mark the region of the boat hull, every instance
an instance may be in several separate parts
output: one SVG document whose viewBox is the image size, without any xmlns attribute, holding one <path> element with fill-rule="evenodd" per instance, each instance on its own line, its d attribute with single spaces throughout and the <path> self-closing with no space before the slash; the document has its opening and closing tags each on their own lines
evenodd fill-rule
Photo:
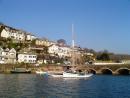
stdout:
<svg viewBox="0 0 130 98">
<path fill-rule="evenodd" d="M 56 77 L 58 78 L 59 77 L 63 77 L 63 75 L 58 75 L 57 75 L 54 74 L 49 76 Z"/>
<path fill-rule="evenodd" d="M 14 74 L 19 74 L 23 73 L 24 74 L 28 74 L 32 72 L 30 71 L 9 71 Z"/>
<path fill-rule="evenodd" d="M 14 68 L 16 69 L 9 71 L 12 73 L 31 73 L 31 70 L 29 70 L 25 68 Z"/>
<path fill-rule="evenodd" d="M 36 74 L 49 74 L 46 72 L 40 71 L 36 71 Z"/>
<path fill-rule="evenodd" d="M 94 74 L 82 74 L 72 73 L 68 73 L 64 72 L 63 75 L 64 78 L 87 78 L 92 76 Z"/>
</svg>

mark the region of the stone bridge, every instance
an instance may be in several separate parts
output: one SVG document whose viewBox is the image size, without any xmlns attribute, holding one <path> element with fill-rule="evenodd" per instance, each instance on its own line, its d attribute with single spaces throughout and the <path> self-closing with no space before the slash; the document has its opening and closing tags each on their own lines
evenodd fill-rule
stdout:
<svg viewBox="0 0 130 98">
<path fill-rule="evenodd" d="M 97 74 L 106 74 L 121 75 L 129 75 L 130 73 L 130 64 L 123 64 L 121 65 L 87 65 L 77 66 L 76 69 L 78 70 L 82 70 L 82 71 L 86 70 L 90 73 Z"/>
</svg>

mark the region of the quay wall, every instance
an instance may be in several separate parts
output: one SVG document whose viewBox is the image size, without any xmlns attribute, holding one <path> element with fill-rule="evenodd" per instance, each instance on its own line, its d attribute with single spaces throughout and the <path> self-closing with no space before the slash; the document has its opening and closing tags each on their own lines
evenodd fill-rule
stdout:
<svg viewBox="0 0 130 98">
<path fill-rule="evenodd" d="M 9 72 L 15 68 L 24 68 L 31 69 L 32 73 L 35 73 L 36 70 L 48 71 L 52 72 L 50 71 L 55 72 L 62 72 L 63 70 L 63 66 L 61 65 L 46 65 L 36 66 L 32 64 L 24 65 L 20 65 L 14 64 L 16 65 L 10 64 L 0 64 L 0 73 L 11 73 Z"/>
</svg>

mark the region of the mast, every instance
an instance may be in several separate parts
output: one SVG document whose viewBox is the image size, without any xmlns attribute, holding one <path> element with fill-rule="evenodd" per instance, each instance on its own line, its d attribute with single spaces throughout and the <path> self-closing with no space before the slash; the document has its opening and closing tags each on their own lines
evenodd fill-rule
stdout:
<svg viewBox="0 0 130 98">
<path fill-rule="evenodd" d="M 74 57 L 74 49 L 75 45 L 74 38 L 74 25 L 72 23 L 72 66 L 74 67 L 75 62 Z"/>
<path fill-rule="evenodd" d="M 74 39 L 74 25 L 72 23 L 72 47 L 73 49 L 75 44 Z"/>
</svg>

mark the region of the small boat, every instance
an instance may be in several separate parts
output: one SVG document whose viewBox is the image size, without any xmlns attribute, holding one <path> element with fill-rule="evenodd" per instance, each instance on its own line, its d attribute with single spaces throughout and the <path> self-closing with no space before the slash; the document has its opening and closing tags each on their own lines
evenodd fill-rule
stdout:
<svg viewBox="0 0 130 98">
<path fill-rule="evenodd" d="M 9 71 L 12 73 L 31 73 L 31 70 L 24 68 L 14 68 L 16 69 Z"/>
<path fill-rule="evenodd" d="M 38 74 L 47 74 L 49 73 L 41 70 L 37 70 L 39 71 L 35 71 L 37 75 Z"/>
</svg>

